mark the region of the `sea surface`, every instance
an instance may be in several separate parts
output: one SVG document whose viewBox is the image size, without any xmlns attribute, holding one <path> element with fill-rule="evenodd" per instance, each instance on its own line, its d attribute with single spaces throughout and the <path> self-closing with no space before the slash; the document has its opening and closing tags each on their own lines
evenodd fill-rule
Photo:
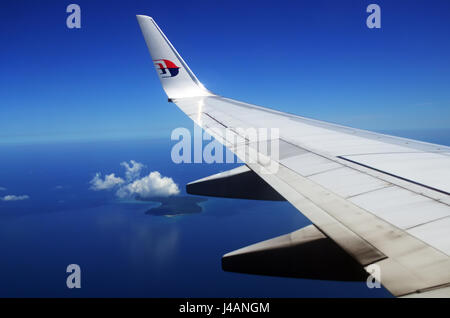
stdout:
<svg viewBox="0 0 450 318">
<path fill-rule="evenodd" d="M 186 197 L 185 183 L 238 166 L 238 164 L 173 164 L 170 153 L 173 142 L 167 139 L 133 140 L 85 142 L 80 141 L 0 144 L 0 198 L 10 194 L 30 196 L 25 200 L 0 202 L 0 297 L 251 297 L 391 297 L 385 288 L 369 289 L 364 282 L 339 282 L 263 276 L 225 272 L 221 267 L 221 255 L 241 247 L 293 231 L 311 223 L 288 202 L 276 202 L 198 197 L 177 202 L 153 202 L 118 198 L 114 191 L 92 191 L 89 182 L 97 172 L 123 177 L 124 171 L 121 162 L 132 160 L 145 164 L 146 172 L 155 171 L 173 179 L 180 187 L 180 198 Z M 403 136 L 449 145 L 450 137 L 447 130 L 429 132 L 409 131 L 387 132 Z M 66 269 L 69 264 L 78 264 L 81 269 L 81 289 L 69 289 L 66 285 Z M 181 214 L 177 213 L 177 205 L 194 204 Z"/>
</svg>

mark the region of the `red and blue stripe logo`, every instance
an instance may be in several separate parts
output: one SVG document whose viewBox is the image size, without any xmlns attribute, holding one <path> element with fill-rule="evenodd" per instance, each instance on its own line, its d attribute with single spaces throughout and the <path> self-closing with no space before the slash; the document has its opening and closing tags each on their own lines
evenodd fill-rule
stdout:
<svg viewBox="0 0 450 318">
<path fill-rule="evenodd" d="M 176 76 L 179 72 L 180 67 L 176 66 L 176 64 L 169 60 L 165 59 L 159 59 L 157 60 L 153 60 L 155 64 L 155 67 L 160 71 L 159 75 L 163 78 L 167 78 Z"/>
</svg>

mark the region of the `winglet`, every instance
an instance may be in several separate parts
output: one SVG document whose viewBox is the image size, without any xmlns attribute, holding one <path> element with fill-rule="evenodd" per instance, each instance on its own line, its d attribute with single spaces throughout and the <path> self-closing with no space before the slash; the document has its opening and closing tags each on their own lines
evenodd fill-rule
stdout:
<svg viewBox="0 0 450 318">
<path fill-rule="evenodd" d="M 204 87 L 196 77 L 152 18 L 144 15 L 137 15 L 137 19 L 156 69 L 158 76 L 165 91 L 169 99 L 174 99 L 186 97 L 214 95 Z"/>
</svg>

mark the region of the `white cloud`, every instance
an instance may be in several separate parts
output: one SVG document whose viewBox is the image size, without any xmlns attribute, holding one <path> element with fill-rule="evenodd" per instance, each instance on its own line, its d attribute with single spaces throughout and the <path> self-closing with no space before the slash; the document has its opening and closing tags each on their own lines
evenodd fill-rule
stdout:
<svg viewBox="0 0 450 318">
<path fill-rule="evenodd" d="M 116 177 L 114 173 L 108 175 L 107 174 L 103 180 L 100 173 L 96 173 L 96 174 L 92 180 L 90 182 L 92 191 L 93 190 L 105 190 L 110 189 L 125 182 L 122 178 L 118 177 Z"/>
<path fill-rule="evenodd" d="M 162 196 L 166 197 L 179 194 L 180 191 L 177 184 L 171 179 L 173 178 L 161 176 L 160 172 L 154 171 L 141 178 L 141 173 L 145 166 L 145 165 L 134 160 L 130 160 L 129 162 L 123 162 L 119 164 L 125 168 L 125 180 L 120 177 L 116 177 L 114 173 L 107 175 L 102 179 L 101 173 L 97 173 L 90 182 L 92 190 L 107 190 L 118 186 L 118 190 L 116 191 L 116 195 L 121 198 L 131 198 L 135 196 L 139 196 L 143 198 Z"/>
<path fill-rule="evenodd" d="M 3 187 L 0 187 L 0 191 L 6 191 L 7 189 Z"/>
<path fill-rule="evenodd" d="M 29 196 L 27 195 L 7 195 L 2 198 L 0 197 L 1 200 L 4 201 L 19 201 L 29 199 Z"/>
<path fill-rule="evenodd" d="M 122 166 L 126 169 L 126 177 L 127 181 L 130 181 L 138 179 L 140 176 L 141 171 L 145 166 L 141 163 L 137 162 L 133 160 L 130 160 L 130 164 L 129 164 L 126 162 L 122 162 L 121 165 Z"/>
<path fill-rule="evenodd" d="M 134 195 L 138 195 L 141 197 L 146 198 L 158 196 L 165 196 L 163 197 L 179 194 L 180 191 L 177 184 L 173 180 L 172 178 L 166 177 L 162 177 L 158 171 L 153 171 L 146 176 L 121 187 L 116 193 L 120 198 L 131 197 Z"/>
</svg>

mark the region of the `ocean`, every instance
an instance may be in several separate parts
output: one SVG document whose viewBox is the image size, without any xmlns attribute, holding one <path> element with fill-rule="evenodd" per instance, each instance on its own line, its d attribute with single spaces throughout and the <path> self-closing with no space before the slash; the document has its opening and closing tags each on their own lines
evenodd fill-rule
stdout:
<svg viewBox="0 0 450 318">
<path fill-rule="evenodd" d="M 174 164 L 169 156 L 173 142 L 168 139 L 141 139 L 141 140 L 20 143 L 0 144 L 0 198 L 10 194 L 27 195 L 29 199 L 14 201 L 0 201 L 0 297 L 391 297 L 385 288 L 369 289 L 364 282 L 340 282 L 274 277 L 226 272 L 221 269 L 221 256 L 238 248 L 296 230 L 311 223 L 288 202 L 277 202 L 200 197 L 197 208 L 182 214 L 161 212 L 160 203 L 118 198 L 114 190 L 96 191 L 90 189 L 90 180 L 99 172 L 123 177 L 124 171 L 121 162 L 133 160 L 144 164 L 146 173 L 157 171 L 178 183 L 181 197 L 186 196 L 184 187 L 188 182 L 235 167 L 240 164 Z M 405 137 L 421 137 L 427 141 L 450 145 L 448 130 L 425 134 L 411 132 L 395 133 Z M 81 289 L 69 289 L 66 285 L 68 264 L 78 264 L 81 270 Z"/>
</svg>

